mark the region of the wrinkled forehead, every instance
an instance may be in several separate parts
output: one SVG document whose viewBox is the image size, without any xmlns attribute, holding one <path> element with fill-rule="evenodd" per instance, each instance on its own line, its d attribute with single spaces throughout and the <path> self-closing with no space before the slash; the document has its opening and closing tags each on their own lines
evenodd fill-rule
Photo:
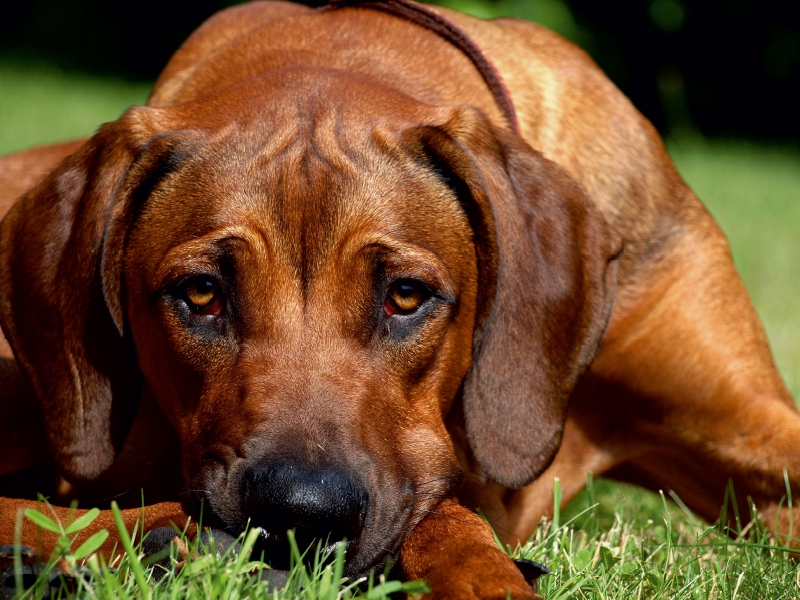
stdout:
<svg viewBox="0 0 800 600">
<path fill-rule="evenodd" d="M 383 239 L 421 246 L 434 252 L 447 262 L 464 260 L 465 246 L 472 247 L 468 221 L 454 193 L 434 171 L 404 153 L 399 140 L 384 128 L 345 126 L 333 106 L 276 123 L 246 127 L 232 123 L 214 134 L 192 140 L 151 193 L 137 222 L 137 231 L 145 230 L 162 253 L 186 240 L 203 238 L 221 230 L 243 228 L 258 233 L 273 252 L 299 273 L 310 274 L 349 244 Z"/>
</svg>

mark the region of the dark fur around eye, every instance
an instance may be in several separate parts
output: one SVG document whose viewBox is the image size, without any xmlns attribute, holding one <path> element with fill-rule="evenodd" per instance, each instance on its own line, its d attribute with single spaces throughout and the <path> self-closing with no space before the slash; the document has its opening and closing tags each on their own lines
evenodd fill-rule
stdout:
<svg viewBox="0 0 800 600">
<path fill-rule="evenodd" d="M 380 314 L 380 334 L 396 342 L 400 341 L 412 335 L 423 327 L 428 319 L 444 306 L 450 306 L 454 304 L 454 299 L 433 289 L 423 282 L 408 278 L 403 278 L 384 283 Z M 404 310 L 402 304 L 409 299 L 415 300 L 408 306 L 411 310 Z"/>
</svg>

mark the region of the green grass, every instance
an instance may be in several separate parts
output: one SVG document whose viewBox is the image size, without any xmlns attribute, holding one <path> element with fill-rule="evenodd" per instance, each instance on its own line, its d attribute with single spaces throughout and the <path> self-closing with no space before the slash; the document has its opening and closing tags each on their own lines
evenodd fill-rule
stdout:
<svg viewBox="0 0 800 600">
<path fill-rule="evenodd" d="M 547 600 L 559 598 L 712 598 L 721 600 L 795 598 L 800 596 L 800 572 L 778 549 L 768 547 L 766 535 L 756 526 L 749 530 L 749 544 L 724 535 L 655 495 L 631 486 L 599 480 L 570 504 L 557 523 L 544 523 L 521 555 L 549 564 L 554 574 L 540 580 Z M 730 240 L 735 260 L 770 337 L 778 365 L 795 397 L 800 397 L 800 153 L 795 148 L 697 140 L 669 146 L 680 171 L 721 224 Z M 148 86 L 58 72 L 46 67 L 26 67 L 0 62 L 0 154 L 43 143 L 90 135 L 102 122 L 116 118 L 128 105 L 144 103 Z M 206 557 L 189 562 L 194 565 L 170 577 L 166 586 L 157 585 L 148 571 L 138 574 L 147 578 L 146 593 L 138 587 L 133 566 L 139 559 L 134 553 L 123 558 L 118 575 L 89 573 L 76 591 L 81 597 L 268 597 L 266 587 L 257 580 L 258 564 Z M 288 591 L 277 594 L 279 598 L 379 597 L 390 589 L 376 579 L 373 591 L 338 585 L 335 562 L 297 570 Z"/>
<path fill-rule="evenodd" d="M 272 588 L 263 580 L 270 570 L 263 562 L 253 559 L 253 547 L 258 538 L 258 530 L 245 531 L 238 540 L 238 547 L 219 552 L 213 538 L 189 540 L 180 530 L 174 533 L 182 538 L 186 552 L 183 556 L 174 543 L 155 556 L 145 558 L 142 552 L 142 537 L 137 535 L 138 525 L 129 536 L 116 506 L 112 502 L 122 546 L 119 558 L 108 565 L 95 554 L 81 561 L 88 553 L 81 550 L 88 542 L 72 549 L 72 541 L 79 532 L 91 526 L 91 522 L 97 515 L 88 514 L 70 524 L 60 522 L 54 512 L 50 518 L 47 505 L 41 511 L 25 510 L 25 516 L 43 529 L 59 534 L 59 547 L 34 582 L 14 581 L 17 599 L 46 597 L 48 587 L 58 597 L 102 599 L 120 599 L 139 598 L 150 600 L 169 598 L 228 599 L 232 598 L 326 600 L 346 599 L 389 600 L 390 594 L 423 592 L 428 589 L 423 582 L 401 582 L 389 579 L 383 573 L 353 581 L 343 578 L 344 562 L 344 546 L 340 544 L 334 552 L 321 552 L 320 545 L 301 553 L 290 531 L 291 562 L 288 577 Z M 68 567 L 72 577 L 51 580 L 50 574 L 58 572 L 63 576 L 65 563 Z"/>
<path fill-rule="evenodd" d="M 8 153 L 35 145 L 72 139 L 92 134 L 102 123 L 116 119 L 130 105 L 146 103 L 150 85 L 62 72 L 52 67 L 41 65 L 21 65 L 0 60 L 0 155 Z"/>
<path fill-rule="evenodd" d="M 661 496 L 647 494 L 638 499 L 633 518 L 616 508 L 613 522 L 606 528 L 600 516 L 604 507 L 603 501 L 588 506 L 565 525 L 542 523 L 531 542 L 521 551 L 522 556 L 549 564 L 553 574 L 542 579 L 541 594 L 548 599 L 584 599 L 637 598 L 686 600 L 795 599 L 800 591 L 796 564 L 788 558 L 786 550 L 773 545 L 763 525 L 756 519 L 750 527 L 731 532 L 704 523 Z M 589 490 L 583 495 L 601 497 L 601 490 Z"/>
</svg>

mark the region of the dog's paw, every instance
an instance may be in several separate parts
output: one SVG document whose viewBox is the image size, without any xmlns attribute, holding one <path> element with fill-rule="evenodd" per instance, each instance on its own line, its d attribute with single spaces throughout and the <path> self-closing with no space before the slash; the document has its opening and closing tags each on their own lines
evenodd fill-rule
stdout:
<svg viewBox="0 0 800 600">
<path fill-rule="evenodd" d="M 460 582 L 449 581 L 444 585 L 440 582 L 430 583 L 432 591 L 420 597 L 425 600 L 543 600 L 531 587 L 526 586 L 522 588 L 514 585 L 503 585 L 498 582 L 489 582 L 467 578 L 463 578 Z"/>
<path fill-rule="evenodd" d="M 458 553 L 456 549 L 443 555 L 456 560 L 431 561 L 425 568 L 412 573 L 406 573 L 413 579 L 423 579 L 428 585 L 430 592 L 423 597 L 427 600 L 505 600 L 509 598 L 516 600 L 541 600 L 537 594 L 539 577 L 550 572 L 544 565 L 523 559 L 513 561 L 495 547 L 479 552 L 466 552 Z"/>
<path fill-rule="evenodd" d="M 407 580 L 425 580 L 431 591 L 427 598 L 439 600 L 504 600 L 509 597 L 516 600 L 535 600 L 539 598 L 534 589 L 538 577 L 548 572 L 547 568 L 531 561 L 520 560 L 516 563 L 499 549 L 494 540 L 490 526 L 480 516 L 449 499 L 443 501 L 420 522 L 407 537 L 402 548 L 400 565 Z"/>
</svg>

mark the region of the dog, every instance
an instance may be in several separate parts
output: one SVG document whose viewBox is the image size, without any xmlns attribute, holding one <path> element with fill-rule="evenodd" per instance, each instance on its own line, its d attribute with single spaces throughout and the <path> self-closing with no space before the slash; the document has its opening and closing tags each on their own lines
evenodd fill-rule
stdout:
<svg viewBox="0 0 800 600">
<path fill-rule="evenodd" d="M 254 2 L 221 11 L 199 28 L 171 58 L 144 107 L 134 107 L 87 140 L 28 150 L 0 161 L 0 193 L 7 212 L 0 228 L 0 323 L 5 336 L 0 457 L 5 497 L 0 502 L 0 542 L 11 544 L 16 513 L 42 491 L 57 505 L 121 502 L 125 522 L 132 527 L 144 489 L 147 528 L 193 518 L 236 535 L 249 522 L 262 528 L 262 548 L 277 561 L 286 548 L 285 530 L 295 528 L 299 540 L 346 540 L 346 575 L 357 577 L 393 561 L 407 579 L 425 579 L 436 598 L 537 598 L 527 579 L 497 546 L 479 507 L 504 545 L 523 543 L 552 508 L 553 480 L 559 478 L 565 504 L 580 491 L 589 472 L 674 491 L 699 515 L 714 521 L 730 479 L 745 515 L 750 501 L 780 535 L 790 535 L 791 516 L 780 500 L 800 479 L 800 416 L 774 365 L 763 330 L 735 268 L 723 233 L 675 170 L 656 131 L 580 49 L 538 25 L 511 19 L 487 21 L 402 0 L 345 2 L 320 10 L 283 2 Z M 21 541 L 35 546 L 36 528 L 26 521 Z M 114 528 L 106 511 L 95 526 Z M 56 541 L 44 535 L 45 554 Z"/>
</svg>

